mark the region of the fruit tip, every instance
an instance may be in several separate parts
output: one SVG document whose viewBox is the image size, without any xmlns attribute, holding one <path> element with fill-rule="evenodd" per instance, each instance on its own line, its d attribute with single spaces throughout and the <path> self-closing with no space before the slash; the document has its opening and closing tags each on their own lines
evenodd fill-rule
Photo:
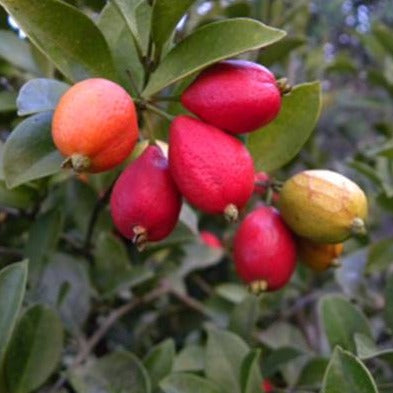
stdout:
<svg viewBox="0 0 393 393">
<path fill-rule="evenodd" d="M 367 234 L 367 230 L 363 219 L 357 217 L 352 221 L 351 230 L 352 234 L 355 235 L 361 235 L 363 236 Z"/>
<path fill-rule="evenodd" d="M 239 214 L 238 208 L 233 204 L 228 204 L 230 205 L 227 205 L 224 211 L 224 215 L 228 222 L 234 222 L 238 220 Z"/>
<path fill-rule="evenodd" d="M 90 158 L 85 155 L 77 153 L 76 153 L 74 154 L 73 154 L 69 157 L 62 163 L 61 167 L 65 169 L 71 169 L 75 171 L 77 173 L 81 173 L 85 172 L 90 168 L 91 164 Z"/>
<path fill-rule="evenodd" d="M 254 281 L 250 283 L 249 288 L 250 292 L 254 294 L 254 295 L 258 295 L 262 293 L 267 291 L 268 287 L 268 284 L 266 280 L 257 280 L 259 281 Z"/>
<path fill-rule="evenodd" d="M 147 245 L 148 240 L 147 237 L 147 232 L 145 228 L 141 226 L 136 226 L 133 228 L 134 236 L 132 240 L 132 241 L 136 246 L 139 252 L 141 252 L 145 250 Z"/>
<path fill-rule="evenodd" d="M 278 80 L 277 81 L 277 86 L 281 94 L 281 95 L 285 95 L 291 92 L 292 90 L 292 85 L 289 83 L 287 78 L 282 78 Z"/>
<path fill-rule="evenodd" d="M 343 265 L 342 264 L 339 258 L 334 258 L 331 262 L 331 267 L 335 268 L 339 268 Z"/>
</svg>

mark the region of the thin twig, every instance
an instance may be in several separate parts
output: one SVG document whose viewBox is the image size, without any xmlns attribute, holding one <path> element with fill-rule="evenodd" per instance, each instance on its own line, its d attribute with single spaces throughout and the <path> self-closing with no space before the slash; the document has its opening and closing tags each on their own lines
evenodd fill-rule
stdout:
<svg viewBox="0 0 393 393">
<path fill-rule="evenodd" d="M 147 103 L 145 105 L 147 109 L 153 112 L 161 117 L 165 118 L 166 120 L 171 121 L 175 118 L 171 115 L 157 107 L 151 104 Z"/>
<path fill-rule="evenodd" d="M 53 386 L 49 392 L 50 393 L 56 393 L 64 385 L 67 380 L 66 374 L 84 362 L 92 352 L 99 342 L 104 338 L 107 333 L 116 322 L 135 308 L 140 305 L 148 303 L 160 297 L 169 291 L 168 285 L 164 282 L 158 287 L 153 290 L 142 297 L 133 299 L 128 303 L 118 308 L 111 312 L 96 332 L 90 337 L 65 373 L 65 375 L 61 376 Z"/>
</svg>

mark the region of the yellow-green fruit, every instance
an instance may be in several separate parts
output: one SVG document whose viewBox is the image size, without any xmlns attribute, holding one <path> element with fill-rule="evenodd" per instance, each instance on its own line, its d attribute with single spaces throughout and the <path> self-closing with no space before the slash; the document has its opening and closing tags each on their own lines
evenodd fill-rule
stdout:
<svg viewBox="0 0 393 393">
<path fill-rule="evenodd" d="M 326 170 L 310 170 L 301 172 L 285 182 L 280 195 L 280 208 L 281 214 L 288 226 L 298 235 L 319 243 L 338 243 L 343 241 L 353 234 L 365 233 L 364 221 L 367 216 L 367 199 L 363 191 L 352 181 L 338 173 Z"/>
<path fill-rule="evenodd" d="M 150 143 L 146 140 L 137 143 L 130 156 L 127 160 L 127 164 L 133 161 L 140 156 Z M 160 140 L 156 140 L 156 144 L 160 147 L 165 157 L 168 158 L 168 144 L 165 142 Z"/>
</svg>

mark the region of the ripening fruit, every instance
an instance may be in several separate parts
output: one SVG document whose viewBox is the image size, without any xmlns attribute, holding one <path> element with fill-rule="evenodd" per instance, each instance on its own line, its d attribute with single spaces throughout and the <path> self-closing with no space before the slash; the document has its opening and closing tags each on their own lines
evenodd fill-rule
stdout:
<svg viewBox="0 0 393 393">
<path fill-rule="evenodd" d="M 67 167 L 71 167 L 77 172 L 100 172 L 110 169 L 124 161 L 131 152 L 135 145 L 138 137 L 138 128 L 136 110 L 132 99 L 122 87 L 115 83 L 105 79 L 95 78 L 85 80 L 74 85 L 62 96 L 55 111 L 52 126 L 52 134 L 55 145 L 66 159 L 63 165 Z"/>
<path fill-rule="evenodd" d="M 204 244 L 209 247 L 214 248 L 222 249 L 223 247 L 222 243 L 218 237 L 213 233 L 209 231 L 201 231 L 200 234 L 201 239 Z"/>
<path fill-rule="evenodd" d="M 290 279 L 294 271 L 296 263 L 296 247 L 292 234 L 281 218 L 279 213 L 275 208 L 269 207 L 261 207 L 248 214 L 239 227 L 235 235 L 234 242 L 234 258 L 236 269 L 239 275 L 245 282 L 249 283 L 252 290 L 256 292 L 261 291 L 273 291 L 282 288 Z"/>
<path fill-rule="evenodd" d="M 168 162 L 161 150 L 158 146 L 152 145 L 145 150 L 143 154 L 125 169 L 116 182 L 111 196 L 110 207 L 113 220 L 116 227 L 123 236 L 134 241 L 141 250 L 148 241 L 158 241 L 166 237 L 174 228 L 178 220 L 181 206 L 181 196 L 176 187 L 169 172 Z"/>
<path fill-rule="evenodd" d="M 294 176 L 285 182 L 280 195 L 280 208 L 281 214 L 286 223 L 297 235 L 319 243 L 339 243 L 345 240 L 353 234 L 365 233 L 365 226 L 364 221 L 367 216 L 367 199 L 363 191 L 352 181 L 338 173 L 327 170 L 307 170 Z"/>
<path fill-rule="evenodd" d="M 182 104 L 190 111 L 208 123 L 234 134 L 250 132 L 271 122 L 279 113 L 281 106 L 281 93 L 274 75 L 266 68 L 258 64 L 242 60 L 227 60 L 214 65 L 203 71 L 190 86 L 186 89 L 181 98 Z"/>
<path fill-rule="evenodd" d="M 331 267 L 336 267 L 340 266 L 338 258 L 339 258 L 343 251 L 343 243 L 331 244 L 315 243 L 307 239 L 302 238 L 298 238 L 296 241 L 298 254 L 299 258 L 304 264 L 310 268 L 315 271 L 320 272 L 324 271 Z"/>
<path fill-rule="evenodd" d="M 254 171 L 253 160 L 244 145 L 237 139 L 225 133 L 219 129 L 189 116 L 177 116 L 170 126 L 169 159 L 171 173 L 180 191 L 189 202 L 204 212 L 214 214 L 224 213 L 229 220 L 236 220 L 239 209 L 243 208 L 251 196 L 254 186 Z"/>
<path fill-rule="evenodd" d="M 262 384 L 263 391 L 266 393 L 272 393 L 274 388 L 270 381 L 271 380 L 265 379 L 264 380 Z"/>
<path fill-rule="evenodd" d="M 126 162 L 130 162 L 130 163 L 140 156 L 145 150 L 149 145 L 149 141 L 148 140 L 144 140 L 137 143 L 131 154 L 128 158 Z M 168 158 L 168 153 L 169 147 L 167 143 L 163 141 L 159 140 L 156 140 L 156 145 L 160 147 L 165 157 Z"/>
</svg>

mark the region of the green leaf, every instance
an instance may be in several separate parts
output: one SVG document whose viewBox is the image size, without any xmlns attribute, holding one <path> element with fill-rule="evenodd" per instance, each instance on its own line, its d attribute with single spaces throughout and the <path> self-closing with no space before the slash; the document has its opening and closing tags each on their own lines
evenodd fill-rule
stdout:
<svg viewBox="0 0 393 393">
<path fill-rule="evenodd" d="M 210 381 L 206 379 L 192 374 L 182 373 L 174 373 L 165 378 L 161 383 L 160 386 L 164 393 L 221 393 L 220 388 Z"/>
<path fill-rule="evenodd" d="M 16 111 L 16 99 L 17 95 L 15 92 L 11 91 L 3 91 L 1 92 L 0 93 L 0 113 L 12 112 Z"/>
<path fill-rule="evenodd" d="M 393 332 L 393 274 L 391 274 L 388 278 L 386 283 L 385 292 L 385 310 L 384 314 L 386 322 L 391 331 Z"/>
<path fill-rule="evenodd" d="M 45 267 L 33 294 L 33 300 L 40 303 L 44 303 L 56 308 L 65 326 L 72 332 L 78 332 L 86 320 L 90 310 L 90 295 L 91 289 L 87 270 L 83 261 L 69 255 L 58 253 L 52 257 L 52 260 Z M 65 287 L 67 289 L 64 294 Z"/>
<path fill-rule="evenodd" d="M 94 76 L 104 77 L 110 79 L 117 79 L 111 55 L 107 44 L 101 32 L 89 18 L 77 9 L 59 0 L 0 0 L 0 3 L 17 22 L 34 44 L 46 54 L 63 74 L 72 81 L 79 81 Z"/>
<path fill-rule="evenodd" d="M 1 367 L 2 361 L 7 345 L 12 333 L 21 306 L 25 291 L 28 267 L 28 263 L 26 259 L 25 261 L 10 265 L 0 271 L 0 351 L 0 369 Z"/>
<path fill-rule="evenodd" d="M 215 292 L 221 297 L 226 300 L 227 300 L 232 303 L 238 304 L 245 300 L 248 297 L 249 293 L 244 285 L 241 285 L 233 283 L 224 283 L 215 287 Z"/>
<path fill-rule="evenodd" d="M 268 67 L 277 62 L 281 61 L 287 57 L 293 50 L 305 44 L 307 41 L 306 37 L 300 36 L 287 36 L 278 42 L 274 44 L 263 49 L 258 59 L 258 62 Z"/>
<path fill-rule="evenodd" d="M 27 243 L 26 242 L 25 254 L 28 259 L 30 264 L 29 269 L 29 282 L 33 287 L 36 285 L 46 263 L 56 247 L 62 229 L 63 219 L 62 212 L 58 209 L 54 209 L 36 218 L 29 230 L 29 237 Z"/>
<path fill-rule="evenodd" d="M 230 318 L 229 329 L 243 338 L 246 342 L 250 342 L 257 321 L 259 316 L 259 302 L 257 296 L 249 295 L 240 303 L 235 306 Z"/>
<path fill-rule="evenodd" d="M 2 58 L 11 64 L 25 71 L 27 71 L 35 75 L 39 75 L 41 74 L 32 54 L 31 47 L 27 41 L 19 38 L 17 34 L 10 31 L 0 30 L 0 58 Z"/>
<path fill-rule="evenodd" d="M 280 168 L 294 158 L 299 152 L 310 136 L 316 125 L 320 113 L 321 105 L 321 95 L 319 82 L 314 82 L 296 86 L 289 95 L 283 97 L 282 108 L 277 118 L 270 124 L 250 134 L 247 142 L 247 146 L 254 159 L 256 169 L 269 172 Z"/>
<path fill-rule="evenodd" d="M 17 98 L 18 116 L 24 116 L 36 113 L 50 111 L 55 109 L 62 95 L 69 89 L 70 85 L 56 80 L 43 78 L 29 80 L 21 89 Z"/>
<path fill-rule="evenodd" d="M 146 357 L 143 362 L 146 369 L 150 376 L 153 391 L 159 384 L 161 380 L 171 373 L 173 365 L 175 353 L 175 344 L 173 339 L 167 339 L 160 344 L 156 346 L 150 351 Z"/>
<path fill-rule="evenodd" d="M 283 31 L 269 27 L 255 20 L 244 18 L 235 18 L 216 22 L 203 26 L 187 37 L 171 50 L 151 76 L 150 80 L 143 93 L 143 97 L 150 97 L 171 84 L 201 70 L 206 67 L 221 60 L 232 57 L 244 52 L 260 48 L 268 45 L 282 38 L 286 34 Z"/>
<path fill-rule="evenodd" d="M 358 357 L 363 360 L 371 359 L 377 357 L 381 357 L 391 361 L 393 361 L 393 348 L 389 348 L 383 349 L 378 348 L 372 339 L 367 336 L 362 334 L 356 333 L 355 338 L 356 349 Z"/>
<path fill-rule="evenodd" d="M 261 393 L 261 381 L 263 380 L 259 364 L 260 350 L 253 350 L 246 356 L 242 364 L 241 369 L 241 375 L 240 380 L 242 393 Z"/>
<path fill-rule="evenodd" d="M 385 271 L 392 264 L 393 260 L 393 238 L 387 238 L 374 243 L 369 247 L 369 249 L 366 267 L 366 273 L 375 273 Z"/>
<path fill-rule="evenodd" d="M 205 368 L 205 350 L 203 347 L 196 345 L 187 345 L 184 349 L 179 352 L 175 359 L 173 367 L 173 371 L 177 372 L 186 371 L 203 371 Z"/>
<path fill-rule="evenodd" d="M 386 26 L 381 23 L 380 24 L 376 24 L 373 28 L 373 33 L 375 37 L 376 37 L 378 41 L 392 57 L 393 55 L 393 31 Z"/>
<path fill-rule="evenodd" d="M 11 393 L 25 393 L 32 392 L 45 382 L 56 368 L 60 358 L 63 342 L 63 331 L 61 323 L 56 313 L 44 306 L 40 305 L 36 305 L 26 310 L 18 324 L 14 332 L 7 351 L 5 361 L 5 376 L 8 388 Z"/>
<path fill-rule="evenodd" d="M 338 347 L 336 347 L 328 366 L 324 378 L 321 393 L 378 393 L 378 390 L 371 374 L 360 360 L 349 352 L 345 351 Z"/>
<path fill-rule="evenodd" d="M 264 359 L 262 368 L 262 372 L 265 377 L 269 377 L 273 375 L 284 365 L 288 364 L 291 361 L 305 354 L 298 349 L 291 347 L 282 347 L 277 349 L 272 352 L 266 357 Z"/>
<path fill-rule="evenodd" d="M 105 232 L 101 232 L 98 238 L 95 254 L 95 263 L 92 269 L 92 278 L 97 288 L 102 292 L 104 296 L 109 296 L 114 294 L 121 289 L 130 288 L 147 280 L 153 276 L 153 271 L 146 266 L 131 266 L 129 257 L 123 243 L 113 235 Z"/>
<path fill-rule="evenodd" d="M 119 12 L 116 6 L 112 3 L 108 2 L 102 11 L 98 20 L 97 25 L 106 39 L 110 48 L 115 64 L 122 85 L 126 87 L 135 94 L 139 93 L 143 87 L 144 77 L 144 69 L 139 59 L 137 49 L 132 34 L 128 28 L 124 19 Z M 133 85 L 135 83 L 135 89 Z M 131 82 L 131 77 L 133 82 Z"/>
<path fill-rule="evenodd" d="M 37 200 L 38 196 L 35 190 L 26 186 L 22 186 L 9 190 L 4 181 L 0 181 L 0 206 L 13 207 L 19 209 L 26 209 L 32 207 Z"/>
<path fill-rule="evenodd" d="M 297 385 L 302 386 L 308 386 L 312 387 L 319 388 L 329 362 L 329 359 L 321 357 L 316 357 L 309 360 L 302 370 L 298 380 Z"/>
<path fill-rule="evenodd" d="M 372 336 L 369 324 L 366 318 L 362 312 L 343 297 L 339 295 L 325 295 L 320 302 L 320 311 L 326 334 L 331 348 L 333 348 L 338 345 L 352 352 L 355 352 L 356 346 L 355 348 L 354 337 L 355 333 L 361 333 L 371 338 Z"/>
<path fill-rule="evenodd" d="M 180 1 L 166 0 L 156 0 L 153 5 L 152 22 L 152 37 L 156 46 L 157 58 L 159 58 L 163 47 L 170 37 L 177 24 L 184 14 L 195 1 L 196 0 L 184 0 Z"/>
<path fill-rule="evenodd" d="M 63 159 L 55 147 L 52 139 L 51 132 L 52 112 L 45 112 L 33 116 L 25 120 L 16 127 L 7 140 L 4 148 L 3 165 L 6 182 L 8 187 L 12 188 L 24 183 L 56 173 L 60 170 Z"/>
<path fill-rule="evenodd" d="M 105 356 L 94 362 L 89 363 L 70 372 L 70 379 L 72 386 L 77 393 L 151 393 L 150 382 L 146 371 L 138 358 L 131 353 L 123 351 L 117 351 Z"/>
<path fill-rule="evenodd" d="M 212 329 L 208 331 L 208 338 L 206 350 L 206 356 L 205 373 L 208 379 L 212 380 L 222 388 L 224 392 L 231 393 L 241 393 L 240 381 L 241 369 L 242 363 L 249 351 L 249 348 L 243 340 L 235 334 L 225 331 Z"/>
</svg>

